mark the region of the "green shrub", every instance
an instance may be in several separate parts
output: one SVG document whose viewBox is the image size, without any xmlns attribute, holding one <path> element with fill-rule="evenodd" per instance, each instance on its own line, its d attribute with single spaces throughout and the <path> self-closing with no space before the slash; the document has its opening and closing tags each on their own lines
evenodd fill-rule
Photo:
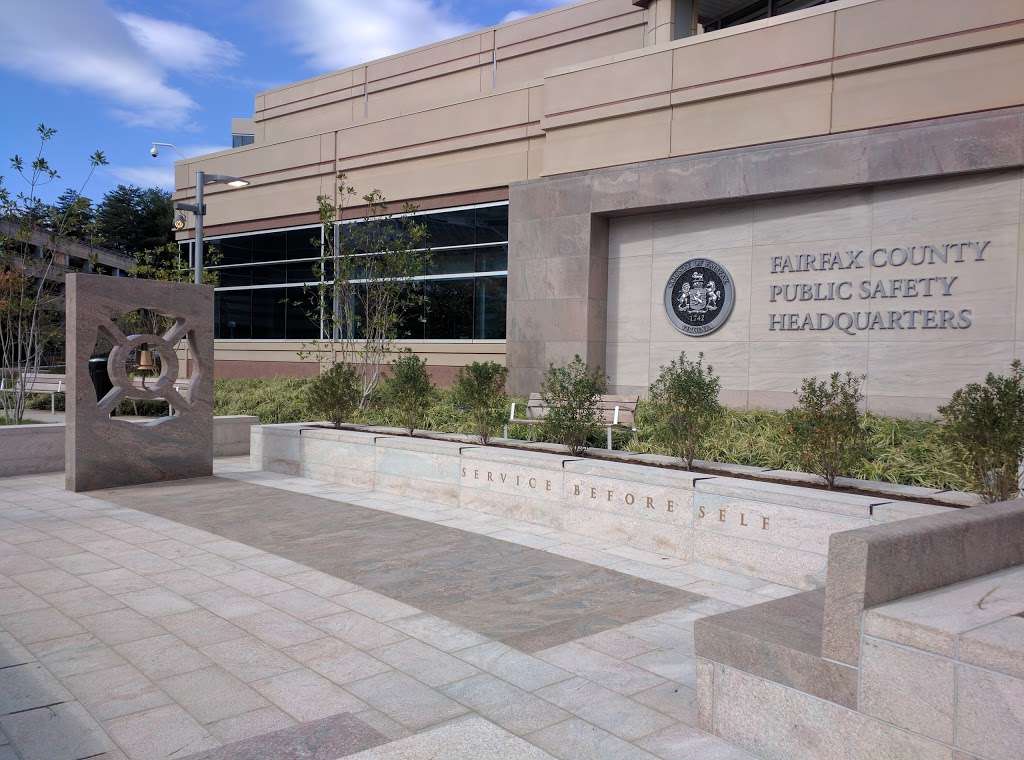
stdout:
<svg viewBox="0 0 1024 760">
<path fill-rule="evenodd" d="M 312 381 L 308 378 L 279 378 L 242 379 L 219 379 L 215 381 L 215 397 L 214 414 L 219 415 L 254 415 L 264 424 L 276 424 L 309 421 L 306 405 L 305 387 Z"/>
<path fill-rule="evenodd" d="M 362 378 L 355 368 L 348 364 L 340 363 L 334 365 L 307 384 L 305 391 L 306 408 L 313 419 L 321 418 L 328 419 L 337 429 L 345 421 L 350 421 L 362 398 Z"/>
<path fill-rule="evenodd" d="M 541 397 L 548 410 L 541 426 L 541 434 L 546 440 L 564 445 L 575 455 L 583 454 L 591 439 L 601 432 L 601 418 L 598 407 L 598 398 L 607 391 L 607 379 L 599 369 L 590 369 L 577 354 L 570 363 L 563 367 L 550 366 L 545 374 L 541 389 Z"/>
<path fill-rule="evenodd" d="M 408 430 L 410 434 L 417 428 L 421 428 L 427 417 L 428 407 L 433 399 L 435 391 L 426 368 L 426 361 L 413 353 L 407 352 L 391 363 L 391 375 L 384 384 L 381 394 L 393 421 L 399 426 Z"/>
<path fill-rule="evenodd" d="M 650 388 L 648 409 L 653 421 L 652 440 L 663 445 L 675 456 L 679 457 L 687 467 L 691 467 L 698 451 L 711 436 L 724 411 L 718 399 L 721 383 L 711 366 L 703 365 L 703 353 L 699 354 L 696 362 L 688 359 L 682 351 L 678 359 L 661 368 L 660 374 Z"/>
<path fill-rule="evenodd" d="M 974 485 L 988 502 L 1008 500 L 1018 493 L 1018 468 L 1024 453 L 1024 367 L 1019 360 L 1013 362 L 1010 375 L 1005 376 L 988 373 L 984 384 L 973 383 L 957 390 L 948 404 L 940 407 L 946 438 L 959 445 L 966 451 Z"/>
<path fill-rule="evenodd" d="M 813 377 L 804 379 L 797 393 L 798 404 L 787 412 L 790 440 L 804 471 L 821 475 L 830 489 L 834 487 L 836 478 L 841 475 L 849 475 L 867 455 L 867 436 L 860 407 L 863 397 L 861 386 L 863 378 L 848 373 L 843 377 L 837 372 L 830 376 L 829 382 L 819 381 Z"/>
<path fill-rule="evenodd" d="M 495 362 L 474 362 L 460 369 L 455 383 L 452 389 L 452 400 L 455 406 L 463 410 L 473 433 L 479 437 L 482 444 L 486 444 L 492 432 L 501 425 L 508 407 L 508 399 L 504 389 L 508 372 L 505 367 Z"/>
</svg>

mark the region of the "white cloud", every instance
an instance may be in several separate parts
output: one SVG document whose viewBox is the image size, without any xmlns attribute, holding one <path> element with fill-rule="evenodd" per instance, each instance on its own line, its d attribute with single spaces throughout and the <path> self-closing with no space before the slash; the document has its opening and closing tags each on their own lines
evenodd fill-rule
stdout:
<svg viewBox="0 0 1024 760">
<path fill-rule="evenodd" d="M 240 51 L 232 44 L 193 27 L 173 22 L 161 20 L 133 13 L 121 13 L 117 18 L 124 24 L 135 41 L 162 66 L 169 70 L 194 71 L 213 71 L 222 67 L 236 64 L 241 58 Z"/>
<path fill-rule="evenodd" d="M 131 184 L 146 188 L 154 186 L 169 190 L 173 190 L 175 186 L 173 165 L 155 165 L 151 166 L 111 166 L 106 169 L 116 180 L 122 183 Z"/>
<path fill-rule="evenodd" d="M 562 5 L 566 5 L 566 0 L 525 0 L 524 4 L 526 7 L 511 10 L 503 17 L 499 23 L 505 23 L 516 20 Z"/>
<path fill-rule="evenodd" d="M 272 9 L 272 17 L 312 68 L 322 71 L 333 70 L 383 57 L 467 32 L 474 28 L 456 18 L 444 3 L 428 0 L 295 0 L 289 3 L 275 2 L 267 7 Z"/>
<path fill-rule="evenodd" d="M 47 0 L 43 2 L 17 2 L 13 0 L 0 0 L 0 65 L 41 81 L 95 93 L 111 101 L 116 116 L 130 126 L 174 128 L 186 125 L 197 104 L 185 91 L 168 83 L 167 71 L 200 69 L 214 61 L 224 64 L 237 59 L 238 51 L 198 30 L 133 14 L 120 18 L 101 0 Z M 199 43 L 186 53 L 185 34 L 194 34 Z M 158 53 L 157 47 L 169 45 Z"/>
</svg>

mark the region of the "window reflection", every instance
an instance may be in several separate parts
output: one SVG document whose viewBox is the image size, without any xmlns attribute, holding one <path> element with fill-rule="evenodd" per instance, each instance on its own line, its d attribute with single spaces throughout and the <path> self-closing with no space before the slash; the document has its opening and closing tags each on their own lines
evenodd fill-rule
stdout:
<svg viewBox="0 0 1024 760">
<path fill-rule="evenodd" d="M 508 204 L 500 204 L 464 209 L 431 211 L 417 214 L 416 221 L 427 227 L 431 261 L 425 276 L 409 283 L 409 289 L 422 297 L 412 299 L 397 328 L 398 339 L 464 340 L 469 339 L 505 339 Z M 320 335 L 319 309 L 312 306 L 317 297 L 304 284 L 320 282 L 320 227 L 303 228 L 208 239 L 208 246 L 222 255 L 216 266 L 220 278 L 216 296 L 215 336 L 220 339 L 311 339 Z M 340 225 L 340 233 L 354 240 L 386 239 L 388 228 L 379 222 L 371 235 L 362 234 L 357 223 Z M 328 282 L 332 275 L 332 265 L 328 261 L 323 276 Z M 389 224 L 396 227 L 402 222 L 393 219 Z"/>
</svg>

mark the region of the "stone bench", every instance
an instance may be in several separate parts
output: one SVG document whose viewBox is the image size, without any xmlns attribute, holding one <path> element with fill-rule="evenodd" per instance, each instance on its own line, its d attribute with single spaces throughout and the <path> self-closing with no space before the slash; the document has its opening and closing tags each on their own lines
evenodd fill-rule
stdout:
<svg viewBox="0 0 1024 760">
<path fill-rule="evenodd" d="M 1024 499 L 838 533 L 830 537 L 826 587 L 696 621 L 694 628 L 702 727 L 759 755 L 825 758 L 950 758 L 956 749 L 986 760 L 1018 759 L 1024 743 L 1024 638 L 1024 549 Z M 981 687 L 965 694 L 953 674 L 981 664 L 1004 672 L 975 675 L 996 690 L 983 699 Z M 760 705 L 756 716 L 745 713 L 754 703 Z M 1002 751 L 1012 745 L 1018 755 Z"/>
</svg>

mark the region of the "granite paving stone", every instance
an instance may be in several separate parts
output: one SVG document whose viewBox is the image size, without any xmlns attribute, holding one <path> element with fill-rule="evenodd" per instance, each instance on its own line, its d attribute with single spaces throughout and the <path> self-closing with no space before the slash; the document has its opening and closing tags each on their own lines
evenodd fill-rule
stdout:
<svg viewBox="0 0 1024 760">
<path fill-rule="evenodd" d="M 191 600 L 218 616 L 230 620 L 272 610 L 272 607 L 259 599 L 255 598 L 231 588 L 221 586 L 221 589 L 206 591 L 190 595 Z"/>
<path fill-rule="evenodd" d="M 157 680 L 203 668 L 212 664 L 209 658 L 174 635 L 166 634 L 115 646 L 116 652 L 132 663 L 150 679 Z"/>
<path fill-rule="evenodd" d="M 169 705 L 155 709 L 125 716 L 103 723 L 107 732 L 132 760 L 153 760 L 157 758 L 181 758 L 197 752 L 219 746 L 218 741 L 178 705 Z"/>
<path fill-rule="evenodd" d="M 196 609 L 196 605 L 171 591 L 161 588 L 155 588 L 146 590 L 121 594 L 117 598 L 127 606 L 148 617 L 158 617 L 185 612 Z"/>
<path fill-rule="evenodd" d="M 171 697 L 201 723 L 210 723 L 268 706 L 268 702 L 251 688 L 219 667 L 213 666 L 163 679 L 158 683 Z"/>
<path fill-rule="evenodd" d="M 317 628 L 361 649 L 370 650 L 396 642 L 406 638 L 405 634 L 387 625 L 377 622 L 358 613 L 350 611 L 312 621 Z"/>
<path fill-rule="evenodd" d="M 326 637 L 310 642 L 289 647 L 284 650 L 291 658 L 306 665 L 311 669 L 340 685 L 367 678 L 390 670 L 391 666 L 339 639 L 330 637 Z"/>
<path fill-rule="evenodd" d="M 552 664 L 577 674 L 614 691 L 627 695 L 647 689 L 662 683 L 663 679 L 646 670 L 601 653 L 574 642 L 538 652 L 537 656 Z"/>
<path fill-rule="evenodd" d="M 198 648 L 225 641 L 236 640 L 245 636 L 245 631 L 220 617 L 205 610 L 196 609 L 191 611 L 166 616 L 159 619 L 159 623 L 163 628 L 179 637 L 191 646 Z"/>
<path fill-rule="evenodd" d="M 119 567 L 115 569 L 80 575 L 81 579 L 110 594 L 119 594 L 148 589 L 155 586 L 153 580 L 125 568 Z"/>
<path fill-rule="evenodd" d="M 164 629 L 150 619 L 130 609 L 124 608 L 85 616 L 78 619 L 80 623 L 98 638 L 110 645 L 120 644 L 164 634 Z"/>
<path fill-rule="evenodd" d="M 44 609 L 49 606 L 47 601 L 29 590 L 17 586 L 0 588 L 0 610 L 5 615 L 10 615 L 31 610 Z"/>
<path fill-rule="evenodd" d="M 22 643 L 27 645 L 52 639 L 66 637 L 84 632 L 82 626 L 55 609 L 47 608 L 21 612 L 17 614 L 0 616 L 0 627 L 5 629 Z"/>
<path fill-rule="evenodd" d="M 28 663 L 35 659 L 32 653 L 24 647 L 12 636 L 4 631 L 0 631 L 0 669 L 4 669 L 13 666 Z"/>
<path fill-rule="evenodd" d="M 93 586 L 86 586 L 69 590 L 45 595 L 46 601 L 68 616 L 75 618 L 120 608 L 125 606 L 119 599 Z"/>
<path fill-rule="evenodd" d="M 10 756 L 22 760 L 79 760 L 83 758 L 92 758 L 114 749 L 113 744 L 98 723 L 78 703 L 67 703 L 22 712 L 0 717 L 0 727 L 10 738 L 11 744 L 18 754 Z"/>
<path fill-rule="evenodd" d="M 353 715 L 344 713 L 296 726 L 283 727 L 260 736 L 231 743 L 217 749 L 189 756 L 186 760 L 300 760 L 336 760 L 364 749 L 382 744 L 387 738 Z"/>
<path fill-rule="evenodd" d="M 278 708 L 273 706 L 268 706 L 239 715 L 229 717 L 207 725 L 207 730 L 215 737 L 226 744 L 235 743 L 254 737 L 262 737 L 267 734 L 297 725 L 296 721 Z"/>
<path fill-rule="evenodd" d="M 233 619 L 234 624 L 242 628 L 271 645 L 280 648 L 312 641 L 322 637 L 322 633 L 315 628 L 287 614 L 277 610 L 271 610 Z"/>
<path fill-rule="evenodd" d="M 465 707 L 407 675 L 393 671 L 347 685 L 347 689 L 364 701 L 410 729 L 419 730 L 467 712 Z"/>
<path fill-rule="evenodd" d="M 34 655 L 50 672 L 59 678 L 115 667 L 126 664 L 124 659 L 113 649 L 90 634 L 85 633 L 61 639 L 54 639 L 30 645 Z"/>
<path fill-rule="evenodd" d="M 501 642 L 488 642 L 455 652 L 456 656 L 483 670 L 527 691 L 532 691 L 572 677 L 571 673 L 535 657 L 521 652 Z"/>
<path fill-rule="evenodd" d="M 373 656 L 378 659 L 430 686 L 437 687 L 477 675 L 479 671 L 469 663 L 443 652 L 415 639 L 406 639 L 397 643 L 373 650 Z"/>
<path fill-rule="evenodd" d="M 329 601 L 304 589 L 292 587 L 288 589 L 261 597 L 261 601 L 279 610 L 287 613 L 301 620 L 306 621 L 344 612 L 346 607 L 339 603 Z M 342 595 L 338 600 L 345 599 Z"/>
<path fill-rule="evenodd" d="M 299 663 L 284 654 L 278 649 L 251 637 L 242 638 L 216 643 L 203 647 L 202 651 L 207 657 L 244 682 L 249 682 L 288 672 L 299 667 Z"/>
<path fill-rule="evenodd" d="M 349 756 L 351 760 L 433 760 L 443 758 L 470 758 L 480 760 L 551 760 L 551 755 L 478 716 L 470 716 L 452 721 L 415 735 Z"/>
<path fill-rule="evenodd" d="M 316 484 L 303 485 L 285 499 L 272 487 L 223 478 L 211 478 L 94 492 L 95 496 L 225 537 L 202 545 L 204 549 L 234 561 L 271 554 L 314 568 L 333 581 L 304 572 L 286 575 L 287 583 L 252 568 L 223 574 L 217 580 L 258 596 L 295 586 L 324 596 L 354 595 L 338 603 L 381 619 L 437 648 L 452 651 L 497 638 L 525 650 L 546 648 L 671 609 L 696 599 L 691 593 L 583 563 L 523 545 L 395 514 L 394 500 L 374 509 L 308 495 L 322 489 Z M 438 641 L 444 624 L 481 637 L 476 642 L 453 636 L 451 641 Z M 547 530 L 519 531 L 514 538 L 533 542 Z M 419 626 L 431 616 L 435 619 L 415 633 L 404 625 Z M 540 538 L 546 544 L 558 539 Z"/>
<path fill-rule="evenodd" d="M 72 700 L 72 696 L 40 663 L 33 662 L 0 669 L 0 716 Z"/>
<path fill-rule="evenodd" d="M 591 758 L 603 760 L 657 760 L 656 756 L 593 725 L 577 718 L 573 718 L 529 735 L 524 738 L 555 756 L 564 760 L 579 760 L 583 758 Z"/>
<path fill-rule="evenodd" d="M 95 670 L 66 677 L 64 683 L 74 696 L 93 715 L 102 721 L 168 704 L 172 701 L 161 689 L 132 665 L 126 664 L 101 670 Z"/>
<path fill-rule="evenodd" d="M 631 695 L 630 699 L 652 708 L 674 719 L 692 726 L 698 726 L 697 700 L 696 689 L 676 682 L 668 681 L 660 685 Z"/>
<path fill-rule="evenodd" d="M 72 574 L 55 568 L 13 576 L 13 580 L 33 593 L 40 595 L 81 587 L 87 584 Z"/>
<path fill-rule="evenodd" d="M 666 715 L 651 709 L 617 693 L 582 678 L 575 678 L 539 690 L 537 694 L 545 699 L 601 728 L 627 740 L 633 740 L 672 725 L 675 721 Z"/>
<path fill-rule="evenodd" d="M 569 714 L 559 709 L 547 701 L 488 674 L 481 674 L 441 687 L 441 691 L 489 720 L 518 735 L 522 735 L 567 719 Z"/>
<path fill-rule="evenodd" d="M 300 722 L 305 722 L 340 713 L 353 713 L 365 709 L 366 705 L 350 693 L 318 674 L 306 668 L 300 668 L 286 673 L 255 681 L 251 685 L 265 697 Z"/>
<path fill-rule="evenodd" d="M 654 753 L 665 760 L 757 760 L 754 756 L 718 738 L 687 725 L 678 724 L 639 740 L 637 744 L 641 747 Z"/>
</svg>

